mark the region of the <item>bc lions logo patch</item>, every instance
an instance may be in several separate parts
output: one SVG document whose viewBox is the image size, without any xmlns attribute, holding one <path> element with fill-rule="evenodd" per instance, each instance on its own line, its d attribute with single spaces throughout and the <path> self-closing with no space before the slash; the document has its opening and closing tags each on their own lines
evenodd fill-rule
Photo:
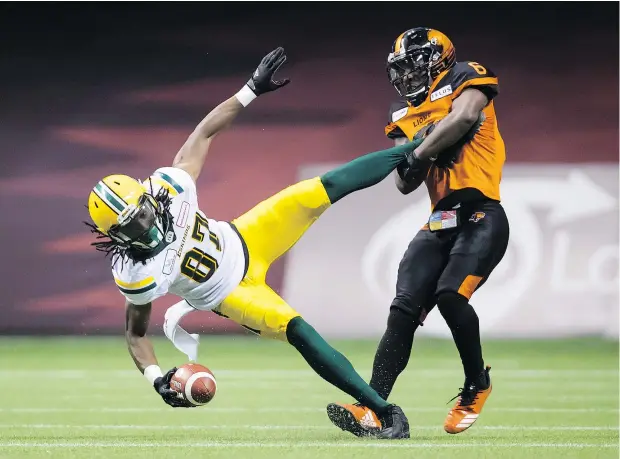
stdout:
<svg viewBox="0 0 620 459">
<path fill-rule="evenodd" d="M 484 218 L 486 214 L 483 212 L 476 212 L 470 217 L 469 221 L 472 222 L 476 223 L 478 222 Z"/>
</svg>

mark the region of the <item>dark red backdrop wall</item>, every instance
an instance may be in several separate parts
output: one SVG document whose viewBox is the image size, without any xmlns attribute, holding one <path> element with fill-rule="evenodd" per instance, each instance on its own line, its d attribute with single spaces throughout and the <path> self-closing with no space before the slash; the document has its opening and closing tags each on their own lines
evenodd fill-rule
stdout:
<svg viewBox="0 0 620 459">
<path fill-rule="evenodd" d="M 606 162 L 618 167 L 618 5 L 588 3 L 563 6 L 526 3 L 502 5 L 437 3 L 430 6 L 401 2 L 352 8 L 347 4 L 283 7 L 279 5 L 209 4 L 145 7 L 133 5 L 42 7 L 34 19 L 16 4 L 1 6 L 0 100 L 0 200 L 3 265 L 0 281 L 0 333 L 90 333 L 122 331 L 123 303 L 113 284 L 107 263 L 89 247 L 90 235 L 81 222 L 88 217 L 84 206 L 90 189 L 101 176 L 118 172 L 145 178 L 155 168 L 169 164 L 184 139 L 209 109 L 241 87 L 265 52 L 284 44 L 290 57 L 282 73 L 294 81 L 288 88 L 255 101 L 230 131 L 216 140 L 199 185 L 202 209 L 213 218 L 230 219 L 295 180 L 300 164 L 346 160 L 389 144 L 382 134 L 389 104 L 396 94 L 385 77 L 384 62 L 394 38 L 404 29 L 420 24 L 439 28 L 453 39 L 460 60 L 475 60 L 493 69 L 500 77 L 501 92 L 496 104 L 510 162 Z M 208 329 L 226 330 L 227 324 L 204 313 L 197 323 Z M 285 260 L 275 266 L 269 277 L 276 289 L 280 287 Z M 161 323 L 163 310 L 174 298 L 158 303 L 155 323 Z"/>
</svg>

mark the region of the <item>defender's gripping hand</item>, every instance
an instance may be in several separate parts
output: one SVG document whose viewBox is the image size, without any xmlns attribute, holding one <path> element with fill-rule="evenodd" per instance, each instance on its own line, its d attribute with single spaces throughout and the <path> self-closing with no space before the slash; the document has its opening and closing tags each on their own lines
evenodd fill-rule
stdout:
<svg viewBox="0 0 620 459">
<path fill-rule="evenodd" d="M 291 81 L 287 77 L 280 80 L 275 80 L 273 76 L 286 60 L 286 55 L 282 47 L 278 47 L 264 57 L 250 79 L 247 83 L 247 86 L 253 91 L 256 96 L 278 89 L 286 85 Z"/>
<path fill-rule="evenodd" d="M 426 161 L 420 160 L 415 154 L 415 149 L 423 142 L 424 138 L 419 138 L 414 140 L 410 143 L 411 147 L 410 151 L 406 156 L 406 160 L 400 163 L 397 167 L 397 171 L 401 179 L 406 182 L 410 181 L 420 174 L 424 170 L 426 165 Z"/>
<path fill-rule="evenodd" d="M 453 168 L 458 156 L 461 146 L 455 145 L 445 150 L 435 157 L 431 159 L 436 167 L 443 168 Z M 434 130 L 441 120 L 439 120 L 424 127 L 416 133 L 413 140 L 421 139 L 422 140 L 426 139 Z"/>
<path fill-rule="evenodd" d="M 165 403 L 173 407 L 183 407 L 188 408 L 193 406 L 186 401 L 179 393 L 170 388 L 170 383 L 171 379 L 176 372 L 178 368 L 172 368 L 163 376 L 156 378 L 153 384 L 154 388 L 162 398 Z"/>
</svg>

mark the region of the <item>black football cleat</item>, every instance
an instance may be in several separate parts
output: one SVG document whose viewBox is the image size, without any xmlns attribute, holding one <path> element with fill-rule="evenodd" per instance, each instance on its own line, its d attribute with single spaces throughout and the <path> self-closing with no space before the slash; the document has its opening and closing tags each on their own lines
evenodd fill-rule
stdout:
<svg viewBox="0 0 620 459">
<path fill-rule="evenodd" d="M 380 439 L 406 439 L 410 438 L 410 430 L 408 420 L 402 409 L 395 405 L 390 405 L 386 412 L 381 414 L 380 418 L 382 427 L 374 436 Z"/>
</svg>

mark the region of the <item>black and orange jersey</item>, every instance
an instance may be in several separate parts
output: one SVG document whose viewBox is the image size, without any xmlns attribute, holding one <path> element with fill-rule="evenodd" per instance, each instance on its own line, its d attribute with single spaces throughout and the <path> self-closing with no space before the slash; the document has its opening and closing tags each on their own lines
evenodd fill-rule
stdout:
<svg viewBox="0 0 620 459">
<path fill-rule="evenodd" d="M 483 109 L 481 123 L 471 139 L 462 146 L 453 169 L 444 169 L 434 166 L 430 168 L 425 181 L 427 186 L 433 209 L 443 210 L 448 209 L 461 202 L 484 197 L 500 201 L 499 187 L 505 156 L 505 146 L 499 131 L 493 101 L 499 90 L 497 77 L 491 70 L 475 62 L 465 61 L 456 63 L 453 67 L 439 74 L 431 86 L 426 100 L 418 106 L 413 106 L 404 100 L 391 105 L 389 116 L 390 120 L 384 131 L 389 138 L 407 137 L 411 141 L 419 130 L 444 118 L 451 110 L 453 101 L 467 88 L 475 88 L 483 92 L 491 102 Z"/>
</svg>

